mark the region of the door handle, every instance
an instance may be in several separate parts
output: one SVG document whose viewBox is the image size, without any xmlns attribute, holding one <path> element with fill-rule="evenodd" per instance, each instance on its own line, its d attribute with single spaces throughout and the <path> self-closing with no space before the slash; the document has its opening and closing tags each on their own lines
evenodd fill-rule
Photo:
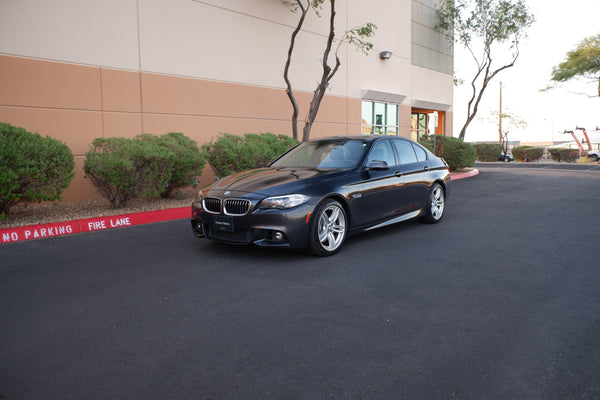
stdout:
<svg viewBox="0 0 600 400">
<path fill-rule="evenodd" d="M 400 177 L 402 176 L 402 172 L 400 171 L 396 171 L 395 174 L 396 177 Z"/>
<path fill-rule="evenodd" d="M 429 169 L 429 167 L 428 166 L 424 166 L 423 169 L 424 171 L 428 171 Z"/>
</svg>

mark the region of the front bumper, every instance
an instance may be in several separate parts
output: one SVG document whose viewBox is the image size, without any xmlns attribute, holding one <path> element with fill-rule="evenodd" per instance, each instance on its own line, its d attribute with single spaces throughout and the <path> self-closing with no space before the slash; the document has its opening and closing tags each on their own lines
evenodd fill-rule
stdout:
<svg viewBox="0 0 600 400">
<path fill-rule="evenodd" d="M 228 216 L 208 212 L 204 210 L 201 204 L 195 201 L 192 205 L 192 212 L 191 223 L 194 234 L 199 237 L 205 237 L 214 241 L 233 244 L 246 245 L 252 244 L 263 247 L 276 247 L 293 249 L 308 247 L 308 242 L 310 219 L 314 205 L 304 204 L 287 210 L 271 209 L 252 209 L 246 215 L 238 216 Z"/>
</svg>

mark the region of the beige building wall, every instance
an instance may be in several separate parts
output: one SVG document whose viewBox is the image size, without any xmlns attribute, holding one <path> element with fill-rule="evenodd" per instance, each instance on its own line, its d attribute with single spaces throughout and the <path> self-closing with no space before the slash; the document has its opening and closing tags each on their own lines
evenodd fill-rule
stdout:
<svg viewBox="0 0 600 400">
<path fill-rule="evenodd" d="M 116 136 L 132 137 L 140 133 L 161 133 L 180 131 L 202 144 L 221 133 L 271 132 L 291 135 L 291 109 L 282 75 L 290 35 L 298 17 L 278 0 L 115 0 L 59 0 L 48 2 L 33 0 L 2 0 L 0 7 L 0 120 L 61 139 L 69 145 L 76 157 L 77 175 L 64 196 L 66 201 L 97 197 L 90 183 L 83 178 L 82 164 L 92 138 Z M 367 56 L 351 48 L 341 48 L 342 67 L 332 81 L 313 129 L 312 137 L 336 134 L 359 134 L 361 130 L 361 101 L 366 91 L 395 94 L 400 100 L 400 135 L 409 136 L 411 108 L 429 106 L 445 111 L 451 121 L 452 76 L 411 65 L 411 0 L 338 1 L 336 33 L 369 21 L 378 25 L 373 51 Z M 320 61 L 326 38 L 328 20 L 325 9 L 323 18 L 310 16 L 299 38 L 292 62 L 291 78 L 304 115 L 321 72 Z M 390 60 L 379 60 L 379 51 L 392 51 L 394 55 Z M 207 167 L 201 180 L 209 181 L 215 177 Z"/>
</svg>

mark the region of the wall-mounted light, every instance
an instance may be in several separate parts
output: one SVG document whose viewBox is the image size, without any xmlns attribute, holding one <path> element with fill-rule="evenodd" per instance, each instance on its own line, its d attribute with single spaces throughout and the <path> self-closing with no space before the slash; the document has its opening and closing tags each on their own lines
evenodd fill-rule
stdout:
<svg viewBox="0 0 600 400">
<path fill-rule="evenodd" d="M 385 60 L 385 59 L 389 59 L 391 58 L 393 53 L 390 51 L 381 51 L 379 55 L 380 59 Z"/>
</svg>

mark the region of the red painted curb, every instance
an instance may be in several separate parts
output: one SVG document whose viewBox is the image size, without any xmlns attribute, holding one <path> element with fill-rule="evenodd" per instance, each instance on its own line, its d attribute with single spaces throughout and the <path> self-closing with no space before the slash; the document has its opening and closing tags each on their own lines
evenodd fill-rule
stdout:
<svg viewBox="0 0 600 400">
<path fill-rule="evenodd" d="M 471 171 L 466 173 L 458 174 L 452 174 L 451 176 L 451 180 L 457 180 L 466 178 L 478 175 L 479 173 L 480 172 L 476 169 L 474 169 Z"/>
<path fill-rule="evenodd" d="M 53 237 L 85 232 L 90 232 L 124 227 L 165 221 L 177 219 L 191 218 L 191 211 L 190 207 L 175 208 L 153 211 L 117 215 L 53 223 L 1 229 L 0 232 L 0 243 L 5 243 Z"/>
</svg>

